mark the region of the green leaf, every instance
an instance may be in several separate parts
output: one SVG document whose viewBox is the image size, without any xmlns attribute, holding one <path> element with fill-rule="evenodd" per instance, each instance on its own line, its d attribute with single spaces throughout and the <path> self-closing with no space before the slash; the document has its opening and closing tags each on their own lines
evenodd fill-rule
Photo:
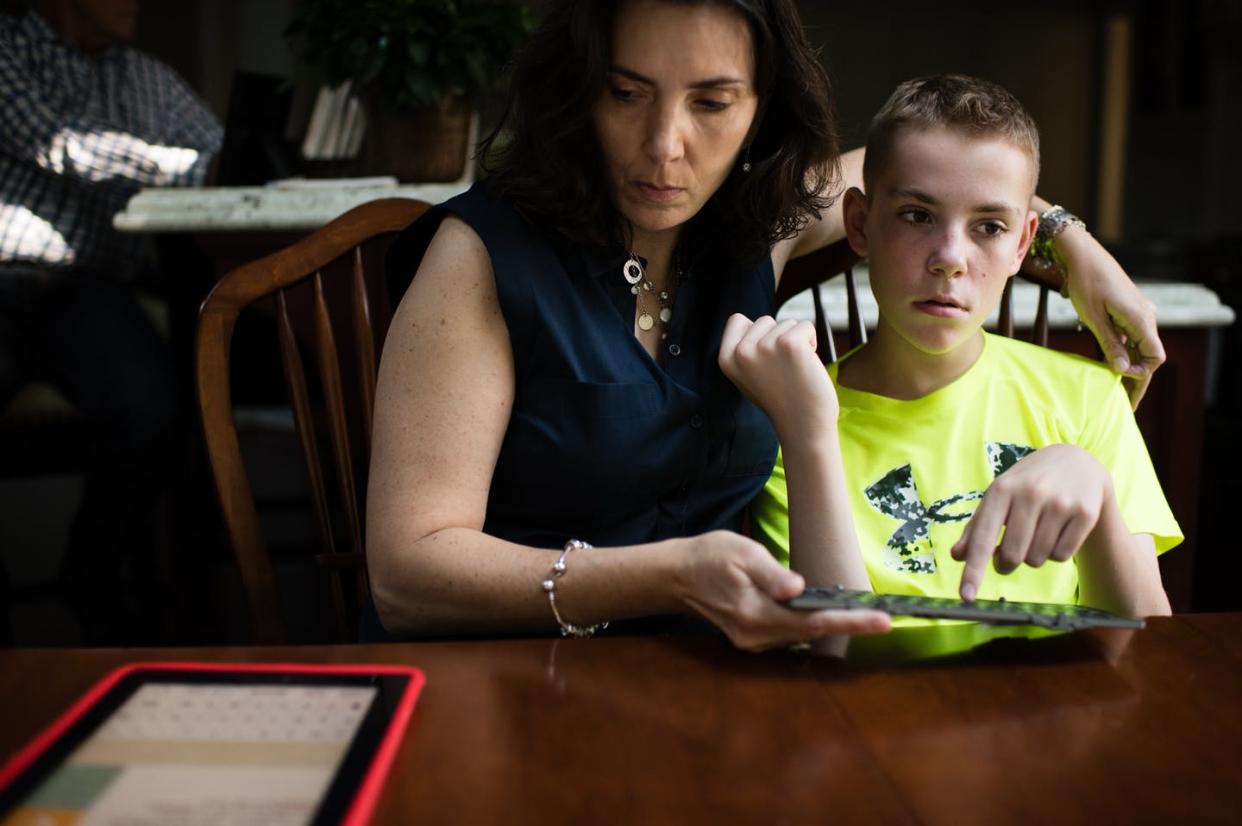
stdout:
<svg viewBox="0 0 1242 826">
<path fill-rule="evenodd" d="M 331 83 L 352 79 L 356 86 L 382 90 L 398 104 L 408 106 L 431 104 L 446 96 L 460 93 L 473 94 L 492 85 L 502 74 L 516 47 L 533 27 L 533 14 L 522 0 L 358 0 L 299 0 L 285 35 L 302 61 L 320 67 Z"/>
<path fill-rule="evenodd" d="M 408 47 L 408 55 L 411 62 L 414 66 L 425 66 L 429 61 L 431 50 L 429 44 L 424 41 L 420 40 L 411 42 Z"/>
</svg>

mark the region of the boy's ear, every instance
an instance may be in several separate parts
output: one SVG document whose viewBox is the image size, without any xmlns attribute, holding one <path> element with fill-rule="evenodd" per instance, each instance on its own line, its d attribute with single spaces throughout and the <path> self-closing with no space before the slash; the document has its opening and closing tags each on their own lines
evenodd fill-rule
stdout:
<svg viewBox="0 0 1242 826">
<path fill-rule="evenodd" d="M 866 222 L 869 206 L 867 199 L 861 190 L 856 187 L 851 187 L 844 193 L 843 208 L 844 227 L 847 239 L 852 250 L 858 255 L 864 258 L 868 258 L 866 227 Z"/>
<path fill-rule="evenodd" d="M 1034 239 L 1038 226 L 1038 214 L 1033 210 L 1028 210 L 1023 227 L 1023 233 L 1021 237 L 1019 246 L 1015 253 L 1016 257 L 1012 270 L 1015 274 L 1019 271 L 1026 256 L 1030 246 Z"/>
</svg>

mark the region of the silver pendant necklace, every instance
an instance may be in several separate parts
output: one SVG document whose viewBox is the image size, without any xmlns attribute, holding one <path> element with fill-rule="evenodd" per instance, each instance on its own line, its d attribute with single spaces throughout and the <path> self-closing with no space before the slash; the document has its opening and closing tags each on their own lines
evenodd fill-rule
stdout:
<svg viewBox="0 0 1242 826">
<path fill-rule="evenodd" d="M 631 293 L 637 297 L 638 313 L 637 325 L 641 331 L 650 331 L 658 322 L 662 327 L 668 324 L 672 316 L 672 299 L 670 289 L 656 290 L 653 282 L 647 278 L 641 262 L 633 252 L 622 267 L 622 275 L 630 286 Z M 681 275 L 680 267 L 676 260 L 671 270 L 673 277 L 668 286 L 674 288 Z M 651 301 L 652 297 L 657 298 L 658 308 L 653 307 L 644 310 L 643 304 Z M 662 333 L 661 338 L 665 337 L 667 333 Z"/>
</svg>

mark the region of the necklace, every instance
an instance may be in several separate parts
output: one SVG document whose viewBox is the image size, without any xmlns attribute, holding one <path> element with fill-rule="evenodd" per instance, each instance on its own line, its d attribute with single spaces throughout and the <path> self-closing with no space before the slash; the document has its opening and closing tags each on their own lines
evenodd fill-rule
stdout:
<svg viewBox="0 0 1242 826">
<path fill-rule="evenodd" d="M 635 295 L 639 313 L 637 323 L 640 330 L 649 332 L 658 322 L 662 327 L 667 325 L 672 316 L 672 294 L 681 275 L 679 262 L 675 262 L 670 271 L 672 277 L 665 289 L 657 291 L 653 282 L 647 278 L 643 264 L 633 252 L 629 256 L 622 269 L 623 276 L 630 285 L 631 294 Z M 654 297 L 659 306 L 644 309 L 643 305 L 652 301 Z M 667 333 L 662 331 L 661 338 L 666 337 Z"/>
</svg>

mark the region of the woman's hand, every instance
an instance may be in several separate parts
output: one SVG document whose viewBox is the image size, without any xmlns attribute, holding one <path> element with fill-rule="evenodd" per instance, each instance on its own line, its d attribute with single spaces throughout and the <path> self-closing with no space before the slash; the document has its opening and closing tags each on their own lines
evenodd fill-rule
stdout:
<svg viewBox="0 0 1242 826">
<path fill-rule="evenodd" d="M 1106 468 L 1088 452 L 1075 446 L 1060 444 L 1043 448 L 1024 458 L 993 481 L 951 552 L 953 559 L 965 562 L 960 587 L 961 598 L 973 601 L 983 579 L 987 563 L 990 559 L 998 573 L 1007 574 L 1024 564 L 1037 568 L 1049 560 L 1068 561 L 1086 541 L 1099 520 L 1106 501 L 1114 495 L 1111 477 Z M 998 548 L 997 538 L 1003 527 L 1005 535 Z"/>
<path fill-rule="evenodd" d="M 753 321 L 740 314 L 734 314 L 728 320 L 724 329 L 718 361 L 723 372 L 749 399 L 764 410 L 772 420 L 783 443 L 803 437 L 814 437 L 835 428 L 839 407 L 835 389 L 816 353 L 816 333 L 811 322 L 789 320 L 777 321 L 767 315 Z"/>
<path fill-rule="evenodd" d="M 1134 284 L 1111 254 L 1082 227 L 1070 227 L 1057 236 L 1055 243 L 1057 254 L 1066 268 L 1070 298 L 1079 317 L 1097 339 L 1107 361 L 1116 372 L 1123 374 L 1132 407 L 1136 408 L 1146 391 L 1152 375 L 1165 361 L 1165 353 L 1157 331 L 1156 307 Z"/>
<path fill-rule="evenodd" d="M 728 531 L 715 531 L 691 539 L 684 563 L 676 579 L 681 602 L 720 628 L 738 648 L 756 651 L 815 640 L 834 635 L 874 634 L 888 631 L 892 624 L 887 615 L 877 611 L 808 611 L 789 608 L 781 603 L 802 593 L 804 582 L 800 575 L 784 568 L 757 542 Z"/>
</svg>

